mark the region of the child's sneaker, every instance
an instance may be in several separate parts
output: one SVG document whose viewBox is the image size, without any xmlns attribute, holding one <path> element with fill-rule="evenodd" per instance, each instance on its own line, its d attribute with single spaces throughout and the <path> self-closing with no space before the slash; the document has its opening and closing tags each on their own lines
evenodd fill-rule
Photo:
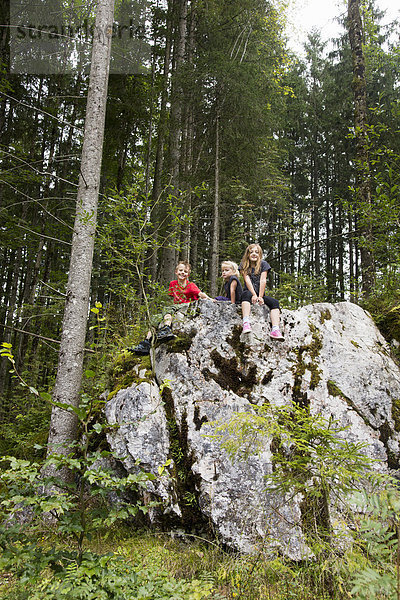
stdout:
<svg viewBox="0 0 400 600">
<path fill-rule="evenodd" d="M 281 332 L 280 329 L 276 329 L 272 331 L 271 330 L 270 334 L 269 334 L 272 339 L 279 340 L 283 340 L 284 338 L 284 337 Z"/>
<path fill-rule="evenodd" d="M 176 337 L 169 326 L 165 326 L 159 329 L 158 329 L 156 334 L 156 338 L 158 342 L 166 342 L 175 339 Z"/>
<path fill-rule="evenodd" d="M 243 333 L 250 333 L 252 330 L 250 322 L 249 323 L 248 321 L 243 324 Z"/>
<path fill-rule="evenodd" d="M 137 355 L 148 355 L 150 354 L 151 344 L 149 340 L 146 339 L 141 341 L 135 347 L 129 348 L 127 350 Z"/>
</svg>

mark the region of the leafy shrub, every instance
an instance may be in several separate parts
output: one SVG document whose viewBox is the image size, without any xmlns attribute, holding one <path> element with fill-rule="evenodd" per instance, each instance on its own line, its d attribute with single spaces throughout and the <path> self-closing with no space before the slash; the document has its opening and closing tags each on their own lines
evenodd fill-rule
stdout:
<svg viewBox="0 0 400 600">
<path fill-rule="evenodd" d="M 189 581 L 177 580 L 166 572 L 149 568 L 136 570 L 125 560 L 121 557 L 110 554 L 101 556 L 86 552 L 80 565 L 74 559 L 67 561 L 67 555 L 64 568 L 57 571 L 51 569 L 29 580 L 29 589 L 24 585 L 20 585 L 10 592 L 3 596 L 4 600 L 67 600 L 164 600 L 201 600 L 211 597 L 212 584 L 198 580 Z"/>
<path fill-rule="evenodd" d="M 43 449 L 38 448 L 46 442 L 48 435 L 50 416 L 50 409 L 49 404 L 41 400 L 37 400 L 34 405 L 28 408 L 20 406 L 16 406 L 16 410 L 9 413 L 9 419 L 7 423 L 0 424 L 0 455 L 11 454 L 16 457 L 25 459 L 29 457 L 40 458 L 43 454 Z"/>
<path fill-rule="evenodd" d="M 361 491 L 354 496 L 354 501 L 362 507 L 363 513 L 359 528 L 357 539 L 361 557 L 356 571 L 352 579 L 351 597 L 360 600 L 397 600 L 400 596 L 400 492 L 397 480 L 384 476 L 377 476 L 375 480 L 375 491 Z"/>
</svg>

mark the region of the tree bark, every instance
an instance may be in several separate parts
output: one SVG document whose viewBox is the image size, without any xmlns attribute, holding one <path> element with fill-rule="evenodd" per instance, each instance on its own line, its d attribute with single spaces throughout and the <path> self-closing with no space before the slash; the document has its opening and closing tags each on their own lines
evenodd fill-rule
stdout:
<svg viewBox="0 0 400 600">
<path fill-rule="evenodd" d="M 359 216 L 360 227 L 359 236 L 362 242 L 360 246 L 362 291 L 364 296 L 368 297 L 373 289 L 375 277 L 374 259 L 372 247 L 371 206 L 371 190 L 368 145 L 367 128 L 367 100 L 365 66 L 365 60 L 362 41 L 363 33 L 359 0 L 348 0 L 348 30 L 353 62 L 354 113 L 356 149 L 358 165 L 357 180 L 357 212 Z"/>
<path fill-rule="evenodd" d="M 53 401 L 75 407 L 79 406 L 79 395 L 82 377 L 84 349 L 89 307 L 89 297 L 97 213 L 97 204 L 99 189 L 110 57 L 114 4 L 114 0 L 99 0 L 97 10 L 86 112 L 85 127 L 73 238 L 68 281 L 57 374 L 53 395 Z M 53 406 L 48 442 L 48 453 L 67 453 L 70 442 L 76 438 L 77 419 L 72 411 Z"/>
<path fill-rule="evenodd" d="M 217 113 L 216 122 L 216 134 L 215 157 L 215 182 L 214 199 L 213 222 L 212 248 L 211 258 L 210 281 L 210 290 L 211 296 L 217 296 L 217 278 L 218 274 L 219 252 L 220 210 L 220 151 L 219 147 L 220 143 L 219 136 L 219 116 Z"/>
<path fill-rule="evenodd" d="M 160 218 L 159 211 L 160 198 L 162 189 L 162 176 L 164 165 L 164 149 L 167 127 L 167 107 L 168 97 L 169 77 L 171 58 L 172 32 L 173 19 L 172 12 L 172 4 L 170 1 L 168 6 L 166 38 L 164 56 L 163 81 L 160 104 L 160 111 L 158 125 L 158 132 L 156 156 L 154 169 L 152 193 L 152 213 L 151 217 L 154 225 L 154 248 L 151 254 L 150 269 L 152 280 L 155 281 L 157 277 L 158 259 L 157 247 L 158 243 L 158 230 Z"/>
<path fill-rule="evenodd" d="M 185 58 L 187 31 L 188 0 L 180 0 L 177 2 L 178 10 L 178 15 L 177 38 L 174 47 L 174 56 L 175 70 L 172 80 L 170 120 L 169 159 L 169 165 L 171 185 L 170 193 L 176 197 L 176 202 L 179 202 L 180 189 L 180 164 L 181 158 L 182 124 L 183 91 L 182 82 L 182 69 Z M 178 236 L 178 232 L 174 226 L 167 225 L 167 230 L 166 242 L 163 249 L 162 268 L 161 280 L 165 283 L 169 282 L 173 277 L 177 258 L 177 250 L 175 245 Z"/>
</svg>

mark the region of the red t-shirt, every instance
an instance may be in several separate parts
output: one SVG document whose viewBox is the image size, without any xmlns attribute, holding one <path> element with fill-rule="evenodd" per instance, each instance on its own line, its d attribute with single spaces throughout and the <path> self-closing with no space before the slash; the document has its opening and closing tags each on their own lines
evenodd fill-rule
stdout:
<svg viewBox="0 0 400 600">
<path fill-rule="evenodd" d="M 179 285 L 177 280 L 170 281 L 168 294 L 173 297 L 173 300 L 175 304 L 187 303 L 198 300 L 199 298 L 200 289 L 192 282 L 188 281 L 186 286 L 187 287 L 183 288 Z"/>
</svg>

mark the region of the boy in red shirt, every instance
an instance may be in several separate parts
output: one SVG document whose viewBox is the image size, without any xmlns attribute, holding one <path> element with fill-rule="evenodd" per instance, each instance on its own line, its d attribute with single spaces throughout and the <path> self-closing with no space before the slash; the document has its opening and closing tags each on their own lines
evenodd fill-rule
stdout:
<svg viewBox="0 0 400 600">
<path fill-rule="evenodd" d="M 170 282 L 168 294 L 173 297 L 174 304 L 180 304 L 187 303 L 198 300 L 200 298 L 208 298 L 208 296 L 199 289 L 193 282 L 189 282 L 188 279 L 191 267 L 187 261 L 181 261 L 176 267 L 175 272 L 177 279 Z"/>
<path fill-rule="evenodd" d="M 169 285 L 168 295 L 172 297 L 175 305 L 185 304 L 202 299 L 210 298 L 196 286 L 193 282 L 189 282 L 188 278 L 190 273 L 191 267 L 188 261 L 184 260 L 178 263 L 175 269 L 176 280 L 171 281 Z M 163 318 L 164 326 L 158 329 L 156 336 L 157 341 L 168 341 L 175 338 L 171 328 L 172 318 L 172 314 L 168 313 Z M 150 353 L 152 332 L 149 331 L 146 339 L 141 341 L 138 345 L 128 350 L 136 354 L 146 355 Z"/>
</svg>

